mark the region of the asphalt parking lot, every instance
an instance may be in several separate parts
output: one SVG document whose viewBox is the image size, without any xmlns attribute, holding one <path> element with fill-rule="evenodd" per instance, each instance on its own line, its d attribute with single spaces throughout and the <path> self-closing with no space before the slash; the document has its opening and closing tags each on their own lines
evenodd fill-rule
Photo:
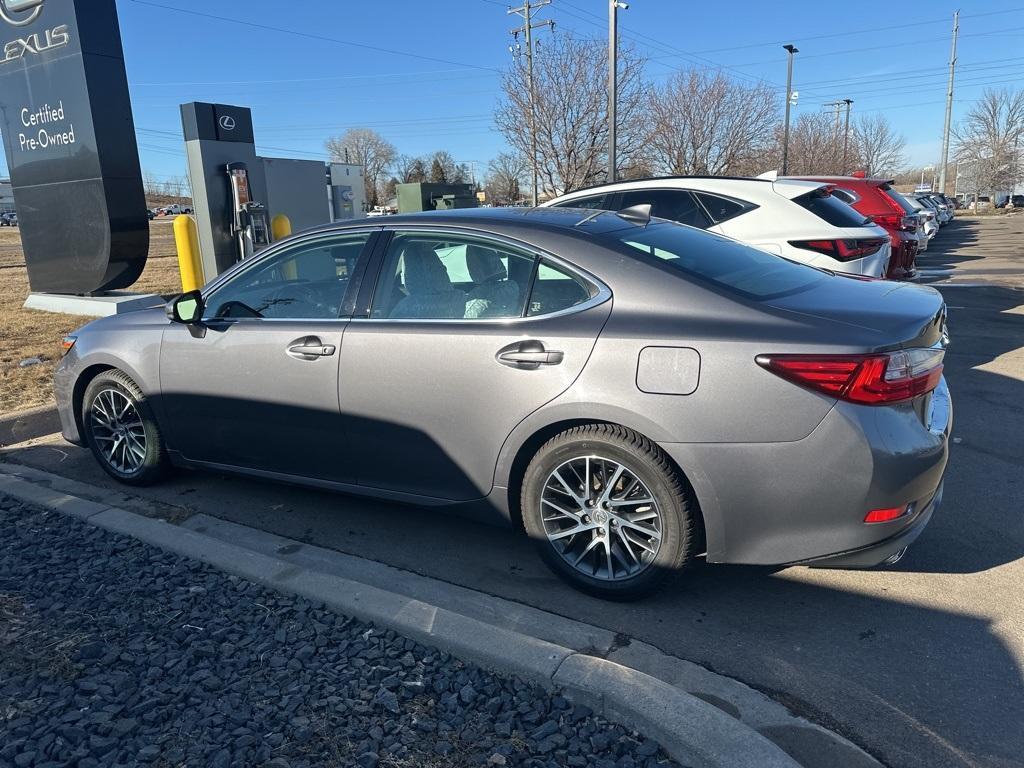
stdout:
<svg viewBox="0 0 1024 768">
<path fill-rule="evenodd" d="M 419 508 L 393 505 L 209 474 L 180 474 L 169 484 L 138 492 L 144 498 L 250 525 L 533 605 L 618 632 L 757 687 L 821 724 L 836 729 L 892 767 L 1024 766 L 1024 599 L 1024 518 L 1020 515 L 1024 481 L 1024 355 L 1024 216 L 961 220 L 944 229 L 921 259 L 922 281 L 944 291 L 952 341 L 945 367 L 954 399 L 954 440 L 943 508 L 903 561 L 887 569 L 863 572 L 792 568 L 776 572 L 750 568 L 704 567 L 694 569 L 655 598 L 634 605 L 611 604 L 581 595 L 558 582 L 538 559 L 523 536 Z M 112 486 L 87 452 L 53 438 L 3 452 L 3 459 L 30 465 L 104 488 Z"/>
</svg>

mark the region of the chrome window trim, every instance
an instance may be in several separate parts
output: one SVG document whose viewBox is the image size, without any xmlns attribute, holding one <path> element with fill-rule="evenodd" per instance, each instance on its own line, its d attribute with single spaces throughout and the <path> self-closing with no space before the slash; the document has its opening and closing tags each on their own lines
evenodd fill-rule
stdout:
<svg viewBox="0 0 1024 768">
<path fill-rule="evenodd" d="M 612 293 L 605 283 L 589 272 L 532 244 L 528 244 L 507 236 L 455 226 L 404 223 L 385 230 L 393 235 L 410 231 L 419 231 L 423 234 L 453 234 L 474 237 L 531 253 L 535 259 L 546 260 L 597 289 L 596 294 L 586 301 L 568 308 L 540 315 L 526 315 L 510 318 L 380 318 L 352 316 L 344 319 L 349 322 L 362 322 L 420 324 L 472 324 L 511 325 L 524 322 L 559 317 L 588 310 L 599 305 L 612 298 Z M 528 311 L 529 299 L 528 295 L 523 311 Z"/>
<path fill-rule="evenodd" d="M 263 251 L 246 261 L 238 262 L 226 271 L 216 277 L 201 289 L 204 302 L 214 293 L 226 284 L 282 252 L 298 246 L 303 246 L 321 240 L 333 239 L 345 235 L 366 233 L 370 236 L 384 229 L 382 225 L 366 227 L 362 226 L 324 231 L 317 231 L 299 235 L 273 244 Z M 245 265 L 235 270 L 237 264 Z"/>
</svg>

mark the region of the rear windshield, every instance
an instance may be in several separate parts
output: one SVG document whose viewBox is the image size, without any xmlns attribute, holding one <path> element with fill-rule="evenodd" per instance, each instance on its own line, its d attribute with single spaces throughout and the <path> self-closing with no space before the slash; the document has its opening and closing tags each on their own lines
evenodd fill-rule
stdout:
<svg viewBox="0 0 1024 768">
<path fill-rule="evenodd" d="M 840 227 L 856 227 L 868 225 L 870 221 L 862 214 L 853 208 L 847 203 L 826 191 L 816 190 L 793 199 L 797 204 L 810 211 L 833 226 Z"/>
<path fill-rule="evenodd" d="M 607 236 L 687 274 L 725 289 L 759 300 L 771 299 L 805 290 L 826 279 L 825 272 L 754 248 L 722 236 L 700 232 L 672 223 L 662 223 L 639 227 L 631 227 L 611 232 Z"/>
<path fill-rule="evenodd" d="M 910 204 L 901 194 L 890 188 L 885 190 L 885 194 L 892 198 L 905 212 L 913 214 L 917 211 Z"/>
</svg>

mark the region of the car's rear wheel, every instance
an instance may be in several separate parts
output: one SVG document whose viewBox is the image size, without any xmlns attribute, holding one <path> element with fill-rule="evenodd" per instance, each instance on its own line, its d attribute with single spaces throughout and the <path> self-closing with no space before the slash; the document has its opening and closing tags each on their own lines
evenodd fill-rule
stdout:
<svg viewBox="0 0 1024 768">
<path fill-rule="evenodd" d="M 571 428 L 543 444 L 526 470 L 521 497 L 524 526 L 543 558 L 556 574 L 578 589 L 608 599 L 636 599 L 652 592 L 692 558 L 695 545 L 695 513 L 688 488 L 661 448 L 637 433 L 615 425 L 595 424 Z"/>
<path fill-rule="evenodd" d="M 119 481 L 131 485 L 146 485 L 154 483 L 164 475 L 169 464 L 160 431 L 147 400 L 135 382 L 120 370 L 108 370 L 99 374 L 89 383 L 83 396 L 81 416 L 86 441 L 100 465 L 107 473 Z"/>
</svg>

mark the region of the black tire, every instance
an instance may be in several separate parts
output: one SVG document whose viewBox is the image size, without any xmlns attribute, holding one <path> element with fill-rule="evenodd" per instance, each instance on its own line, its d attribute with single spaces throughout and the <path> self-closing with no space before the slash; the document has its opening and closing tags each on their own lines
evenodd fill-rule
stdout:
<svg viewBox="0 0 1024 768">
<path fill-rule="evenodd" d="M 680 572 L 693 558 L 697 544 L 697 514 L 691 491 L 663 451 L 655 444 L 638 433 L 620 426 L 608 424 L 592 424 L 572 428 L 553 437 L 538 450 L 525 472 L 521 496 L 521 509 L 524 526 L 546 564 L 561 578 L 577 589 L 605 599 L 620 600 L 635 600 L 656 591 L 670 577 Z M 622 465 L 646 486 L 654 498 L 660 513 L 661 541 L 657 553 L 645 568 L 635 575 L 613 580 L 591 576 L 574 567 L 558 551 L 546 533 L 541 500 L 546 482 L 555 470 L 573 459 L 592 455 L 604 457 Z"/>
<path fill-rule="evenodd" d="M 141 486 L 153 484 L 163 478 L 170 466 L 161 432 L 147 399 L 132 379 L 119 370 L 113 369 L 98 374 L 86 387 L 81 406 L 81 422 L 85 439 L 98 463 L 113 478 L 128 485 Z M 99 397 L 111 397 L 110 391 L 120 394 L 130 402 L 138 415 L 145 438 L 145 450 L 138 466 L 126 469 L 116 467 L 100 447 L 110 438 L 100 433 L 108 430 L 97 423 L 91 415 Z"/>
</svg>

